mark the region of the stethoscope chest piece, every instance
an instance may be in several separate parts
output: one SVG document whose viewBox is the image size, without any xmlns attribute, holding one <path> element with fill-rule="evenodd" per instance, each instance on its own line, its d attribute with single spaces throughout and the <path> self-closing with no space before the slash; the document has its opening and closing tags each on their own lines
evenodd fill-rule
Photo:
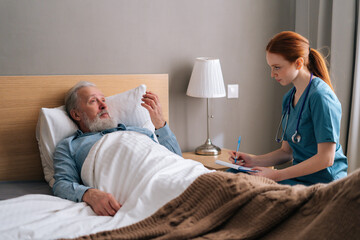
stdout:
<svg viewBox="0 0 360 240">
<path fill-rule="evenodd" d="M 295 132 L 292 136 L 292 142 L 297 143 L 299 143 L 301 140 L 301 135 L 297 132 L 299 131 L 295 131 Z"/>
</svg>

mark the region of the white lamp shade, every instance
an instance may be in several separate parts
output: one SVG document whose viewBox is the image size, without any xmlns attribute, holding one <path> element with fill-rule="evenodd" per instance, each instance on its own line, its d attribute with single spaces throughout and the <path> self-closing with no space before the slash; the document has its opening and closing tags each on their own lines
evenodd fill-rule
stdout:
<svg viewBox="0 0 360 240">
<path fill-rule="evenodd" d="M 224 83 L 219 59 L 202 57 L 196 59 L 191 76 L 187 90 L 187 95 L 189 96 L 203 98 L 214 98 L 225 97 L 226 95 Z"/>
</svg>

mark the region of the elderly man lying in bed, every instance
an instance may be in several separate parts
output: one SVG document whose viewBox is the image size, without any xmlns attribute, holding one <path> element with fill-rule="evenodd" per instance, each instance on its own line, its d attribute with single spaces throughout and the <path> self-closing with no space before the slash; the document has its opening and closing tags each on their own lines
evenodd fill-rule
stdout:
<svg viewBox="0 0 360 240">
<path fill-rule="evenodd" d="M 122 204 L 119 200 L 110 193 L 96 188 L 96 181 L 92 184 L 88 183 L 84 183 L 83 175 L 89 173 L 82 173 L 83 164 L 88 156 L 90 151 L 98 141 L 111 133 L 121 132 L 122 136 L 126 141 L 120 139 L 119 146 L 130 145 L 121 154 L 131 151 L 138 151 L 148 155 L 145 148 L 153 148 L 153 145 L 158 145 L 153 134 L 150 130 L 143 128 L 127 126 L 115 122 L 109 113 L 104 94 L 94 84 L 87 82 L 80 82 L 67 92 L 65 100 L 66 111 L 72 119 L 78 125 L 79 129 L 75 134 L 61 141 L 57 147 L 54 156 L 55 182 L 53 187 L 54 195 L 77 202 L 83 201 L 90 205 L 94 212 L 99 215 L 114 215 L 120 208 Z M 170 129 L 163 117 L 161 106 L 157 95 L 148 91 L 143 95 L 142 106 L 148 110 L 151 120 L 155 127 L 155 131 L 158 142 L 172 152 L 181 156 L 181 150 L 175 136 Z M 132 156 L 119 156 L 118 161 L 128 161 Z M 139 167 L 142 163 L 142 159 L 131 159 L 132 163 L 136 162 Z M 116 183 L 120 189 L 125 187 L 129 180 L 126 183 L 122 182 Z M 124 195 L 124 191 L 119 191 L 119 195 Z M 110 162 L 110 168 L 116 166 Z M 133 138 L 133 142 L 125 143 Z M 121 169 L 125 166 L 121 164 Z M 140 146 L 139 150 L 136 146 Z"/>
</svg>

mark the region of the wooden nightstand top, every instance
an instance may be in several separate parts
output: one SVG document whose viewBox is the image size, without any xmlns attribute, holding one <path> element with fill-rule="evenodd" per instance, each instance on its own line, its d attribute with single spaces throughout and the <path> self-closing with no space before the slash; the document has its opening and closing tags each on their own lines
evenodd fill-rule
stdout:
<svg viewBox="0 0 360 240">
<path fill-rule="evenodd" d="M 220 160 L 224 161 L 229 162 L 229 156 L 228 151 L 232 151 L 231 150 L 223 148 L 221 150 L 221 154 L 220 154 L 216 156 L 212 156 L 198 155 L 194 153 L 196 152 L 186 152 L 182 153 L 184 159 L 191 159 L 202 163 L 203 165 L 209 169 L 220 170 L 225 170 L 229 168 L 215 163 L 215 160 Z"/>
</svg>

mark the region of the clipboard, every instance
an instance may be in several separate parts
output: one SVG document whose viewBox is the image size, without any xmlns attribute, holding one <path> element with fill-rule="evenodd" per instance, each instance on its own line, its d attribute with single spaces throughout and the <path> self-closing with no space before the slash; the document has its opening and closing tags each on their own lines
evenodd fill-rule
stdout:
<svg viewBox="0 0 360 240">
<path fill-rule="evenodd" d="M 253 170 L 250 168 L 237 165 L 227 162 L 219 160 L 215 160 L 215 163 L 221 165 L 231 168 L 238 170 L 238 171 L 247 173 L 250 172 L 258 172 L 257 170 Z"/>
</svg>

